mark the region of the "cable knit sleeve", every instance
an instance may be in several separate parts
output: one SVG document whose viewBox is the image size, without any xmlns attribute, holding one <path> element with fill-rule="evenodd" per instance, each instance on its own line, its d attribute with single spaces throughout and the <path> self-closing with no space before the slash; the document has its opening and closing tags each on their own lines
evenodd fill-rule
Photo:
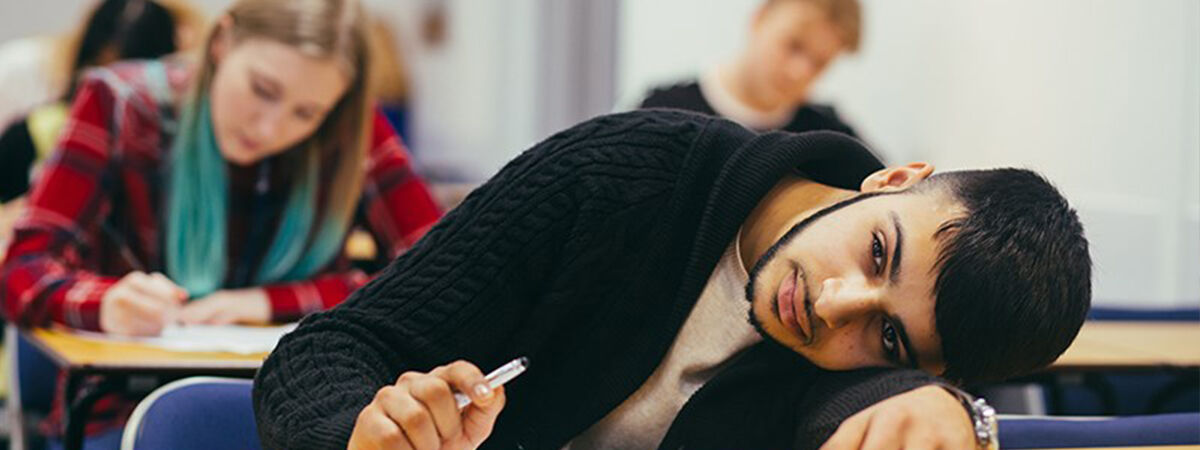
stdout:
<svg viewBox="0 0 1200 450">
<path fill-rule="evenodd" d="M 335 309 L 307 317 L 296 331 L 285 337 L 264 364 L 255 380 L 254 405 L 260 436 L 265 448 L 344 448 L 358 414 L 380 387 L 393 383 L 403 371 L 428 369 L 461 358 L 485 367 L 503 361 L 514 331 L 529 324 L 546 291 L 556 289 L 553 280 L 564 261 L 576 257 L 569 249 L 584 245 L 588 218 L 613 206 L 591 199 L 589 184 L 579 180 L 614 166 L 613 162 L 597 162 L 596 151 L 636 139 L 636 120 L 617 118 L 593 120 L 558 134 L 522 154 L 472 194 L 378 276 Z"/>
<path fill-rule="evenodd" d="M 818 376 L 797 409 L 803 412 L 798 419 L 793 449 L 817 449 L 832 436 L 842 422 L 863 409 L 896 395 L 927 385 L 944 381 L 919 370 L 866 369 L 848 372 L 825 372 Z"/>
</svg>

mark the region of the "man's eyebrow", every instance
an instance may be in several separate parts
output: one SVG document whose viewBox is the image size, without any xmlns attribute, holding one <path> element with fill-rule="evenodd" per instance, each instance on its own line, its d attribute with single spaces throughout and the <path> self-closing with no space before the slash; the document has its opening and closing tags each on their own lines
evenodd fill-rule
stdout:
<svg viewBox="0 0 1200 450">
<path fill-rule="evenodd" d="M 894 228 L 894 232 L 895 236 L 889 278 L 889 283 L 893 285 L 899 284 L 900 280 L 899 278 L 901 270 L 903 239 L 903 227 L 900 222 L 900 218 L 896 212 L 892 211 L 890 214 Z M 902 345 L 908 357 L 910 367 L 914 369 L 919 368 L 919 359 L 914 347 L 912 346 L 905 326 L 903 322 L 899 317 L 892 315 L 891 318 L 894 328 L 895 327 Z"/>
<path fill-rule="evenodd" d="M 899 317 L 892 314 L 887 314 L 897 332 L 903 348 L 908 356 L 908 364 L 911 369 L 919 369 L 919 358 L 917 353 L 911 343 L 905 326 L 903 322 Z"/>
<path fill-rule="evenodd" d="M 894 228 L 895 237 L 894 241 L 893 254 L 891 260 L 890 277 L 889 275 L 890 283 L 894 285 L 899 283 L 900 270 L 902 259 L 903 229 L 898 214 L 892 210 L 891 217 Z"/>
</svg>

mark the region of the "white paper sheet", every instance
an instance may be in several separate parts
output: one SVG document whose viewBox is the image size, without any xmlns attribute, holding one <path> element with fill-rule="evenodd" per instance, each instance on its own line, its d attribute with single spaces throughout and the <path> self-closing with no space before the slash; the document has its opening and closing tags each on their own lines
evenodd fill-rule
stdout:
<svg viewBox="0 0 1200 450">
<path fill-rule="evenodd" d="M 292 323 L 278 326 L 246 326 L 170 325 L 164 329 L 162 335 L 155 337 L 122 337 L 99 333 L 75 331 L 76 334 L 93 339 L 127 342 L 134 342 L 173 351 L 208 352 L 229 352 L 243 354 L 248 354 L 272 351 L 282 336 L 295 329 L 297 324 Z"/>
</svg>

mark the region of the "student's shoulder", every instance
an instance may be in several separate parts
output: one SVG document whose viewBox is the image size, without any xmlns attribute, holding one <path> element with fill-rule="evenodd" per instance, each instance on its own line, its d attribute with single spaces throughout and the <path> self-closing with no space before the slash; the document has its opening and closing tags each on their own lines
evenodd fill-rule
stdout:
<svg viewBox="0 0 1200 450">
<path fill-rule="evenodd" d="M 828 130 L 841 132 L 853 136 L 857 136 L 855 131 L 839 114 L 833 105 L 820 103 L 807 103 L 800 108 L 786 128 L 788 131 L 799 132 L 819 130 Z"/>
<path fill-rule="evenodd" d="M 186 82 L 186 68 L 165 60 L 136 60 L 122 62 L 88 71 L 80 81 L 80 87 L 76 94 L 75 102 L 92 102 L 96 107 L 96 115 L 90 115 L 92 121 L 107 122 L 114 139 L 124 143 L 110 150 L 140 156 L 139 160 L 159 161 L 166 149 L 162 144 L 175 125 L 177 106 Z M 83 99 L 84 95 L 92 98 Z"/>
<path fill-rule="evenodd" d="M 697 80 L 691 79 L 654 87 L 648 92 L 641 104 L 640 108 L 672 108 L 704 112 L 710 108 L 704 99 Z"/>
<path fill-rule="evenodd" d="M 181 58 L 169 58 L 157 60 L 130 60 L 88 70 L 81 79 L 81 85 L 105 90 L 120 104 L 134 107 L 156 113 L 163 106 L 176 103 L 182 96 L 187 87 L 192 71 L 191 62 Z"/>
</svg>

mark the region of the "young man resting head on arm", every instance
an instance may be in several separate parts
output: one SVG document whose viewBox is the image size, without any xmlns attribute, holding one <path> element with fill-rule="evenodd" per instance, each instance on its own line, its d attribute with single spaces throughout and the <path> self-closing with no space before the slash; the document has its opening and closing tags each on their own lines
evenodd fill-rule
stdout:
<svg viewBox="0 0 1200 450">
<path fill-rule="evenodd" d="M 1033 172 L 1011 169 L 953 172 L 935 176 L 927 163 L 885 168 L 856 140 L 834 132 L 756 134 L 728 121 L 675 112 L 643 111 L 596 118 L 553 136 L 515 159 L 436 226 L 421 242 L 338 308 L 311 316 L 279 345 L 257 376 L 254 396 L 260 434 L 267 448 L 467 448 L 481 446 L 496 448 L 769 448 L 829 446 L 851 448 L 885 442 L 920 447 L 962 448 L 977 445 L 975 429 L 961 403 L 942 383 L 967 384 L 1026 373 L 1048 364 L 1066 349 L 1081 325 L 1091 300 L 1088 246 L 1075 213 L 1052 186 Z M 503 388 L 486 389 L 482 373 L 519 356 L 530 357 L 530 370 Z M 451 394 L 468 392 L 474 403 L 459 412 Z"/>
</svg>

